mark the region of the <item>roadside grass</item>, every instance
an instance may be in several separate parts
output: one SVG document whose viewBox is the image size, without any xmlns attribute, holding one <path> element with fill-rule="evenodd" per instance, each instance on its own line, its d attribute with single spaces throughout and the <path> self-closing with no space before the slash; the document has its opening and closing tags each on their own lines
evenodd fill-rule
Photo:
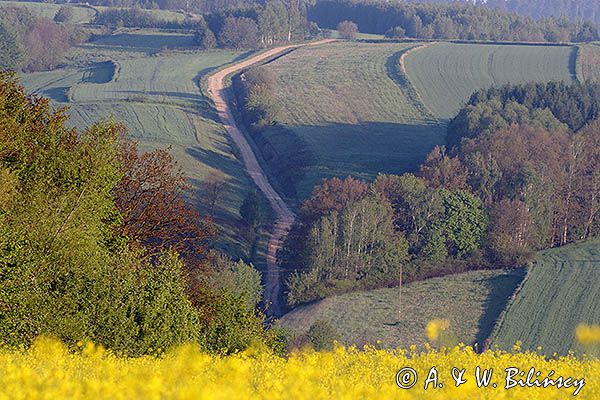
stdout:
<svg viewBox="0 0 600 400">
<path fill-rule="evenodd" d="M 402 85 L 395 79 L 399 71 L 397 55 L 416 45 L 412 43 L 379 43 L 337 42 L 330 44 L 300 48 L 268 64 L 267 68 L 272 69 L 279 78 L 274 92 L 277 125 L 263 130 L 255 140 L 287 195 L 293 200 L 304 199 L 320 180 L 334 176 L 354 175 L 367 179 L 373 178 L 378 172 L 397 173 L 414 170 L 435 144 L 444 143 L 445 128 L 424 111 L 418 100 L 409 95 L 409 88 Z M 295 176 L 288 177 L 291 170 Z"/>
<path fill-rule="evenodd" d="M 190 198 L 203 213 L 210 213 L 208 205 L 202 202 L 207 182 L 219 175 L 226 183 L 213 211 L 220 233 L 217 245 L 235 257 L 249 258 L 251 249 L 240 231 L 239 207 L 246 194 L 253 186 L 235 152 L 208 99 L 201 93 L 200 81 L 209 72 L 242 56 L 242 52 L 228 51 L 195 51 L 187 48 L 188 35 L 174 34 L 148 30 L 129 30 L 76 47 L 69 55 L 66 67 L 42 73 L 22 74 L 22 81 L 28 90 L 50 98 L 56 107 L 69 107 L 70 125 L 82 128 L 102 119 L 113 119 L 126 125 L 129 137 L 139 142 L 141 150 L 169 147 L 176 161 L 183 169 L 194 187 Z M 165 43 L 175 44 L 170 51 L 159 51 Z"/>
<path fill-rule="evenodd" d="M 450 332 L 457 340 L 469 345 L 477 343 L 480 347 L 491 333 L 494 325 L 504 306 L 524 276 L 523 270 L 494 270 L 492 271 L 475 271 L 426 280 L 403 285 L 400 292 L 399 287 L 379 289 L 333 296 L 311 304 L 298 307 L 283 316 L 278 323 L 285 329 L 296 335 L 305 334 L 315 321 L 324 320 L 330 322 L 339 334 L 339 339 L 345 344 L 374 344 L 379 340 L 382 346 L 389 348 L 401 347 L 407 348 L 411 345 L 423 346 L 426 341 L 425 328 L 428 322 L 437 318 L 448 319 L 450 323 Z"/>
<path fill-rule="evenodd" d="M 596 240 L 584 243 L 570 245 L 560 248 L 540 252 L 534 264 L 529 270 L 522 286 L 508 306 L 502 319 L 493 336 L 493 343 L 503 349 L 509 350 L 517 340 L 521 341 L 523 350 L 536 350 L 540 345 L 542 354 L 552 355 L 555 351 L 559 354 L 565 354 L 570 350 L 578 351 L 574 335 L 575 329 L 579 323 L 600 324 L 600 241 Z"/>
<path fill-rule="evenodd" d="M 575 79 L 575 60 L 576 48 L 571 46 L 539 46 L 496 44 L 471 44 L 445 43 L 437 42 L 413 52 L 405 58 L 406 72 L 427 107 L 440 119 L 449 119 L 455 116 L 468 100 L 473 92 L 496 85 L 525 83 L 532 81 L 563 81 L 570 82 Z"/>
</svg>

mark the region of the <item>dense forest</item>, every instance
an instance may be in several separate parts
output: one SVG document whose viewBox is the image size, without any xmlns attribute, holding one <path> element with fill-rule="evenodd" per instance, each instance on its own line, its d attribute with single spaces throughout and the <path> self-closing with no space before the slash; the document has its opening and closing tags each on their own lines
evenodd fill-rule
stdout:
<svg viewBox="0 0 600 400">
<path fill-rule="evenodd" d="M 140 154 L 134 144 L 123 139 L 124 127 L 114 123 L 98 123 L 83 131 L 65 128 L 66 110 L 53 111 L 47 99 L 28 96 L 12 74 L 4 72 L 0 74 L 0 299 L 0 342 L 10 346 L 28 346 L 38 335 L 53 335 L 74 348 L 78 340 L 91 340 L 116 352 L 131 355 L 156 354 L 177 344 L 195 341 L 207 351 L 227 353 L 243 350 L 252 343 L 262 343 L 277 350 L 279 341 L 275 331 L 265 329 L 263 316 L 255 310 L 262 293 L 259 273 L 250 265 L 232 260 L 210 248 L 215 230 L 211 219 L 200 215 L 184 198 L 189 185 L 166 149 Z"/>
<path fill-rule="evenodd" d="M 550 18 L 538 21 L 512 13 L 470 4 L 454 3 L 450 5 L 437 4 L 395 3 L 378 1 L 334 0 L 319 0 L 309 11 L 309 20 L 316 22 L 320 27 L 334 29 L 341 22 L 346 20 L 355 22 L 362 33 L 384 34 L 396 28 L 402 29 L 409 37 L 425 39 L 449 39 L 511 41 L 542 41 L 555 42 L 596 40 L 598 36 L 597 26 L 590 22 L 570 22 L 565 19 Z"/>
<path fill-rule="evenodd" d="M 564 16 L 573 21 L 579 19 L 584 20 L 590 20 L 600 24 L 600 1 L 596 0 L 473 0 L 468 0 L 469 2 L 486 6 L 492 8 L 497 8 L 511 12 L 526 16 L 530 16 L 536 19 L 551 17 L 559 18 Z M 451 3 L 456 0 L 418 0 L 418 2 L 437 3 Z M 417 2 L 417 0 L 409 0 L 413 2 Z"/>
<path fill-rule="evenodd" d="M 528 262 L 534 251 L 600 236 L 600 121 L 598 117 L 599 87 L 550 83 L 493 89 L 476 93 L 449 127 L 450 142 L 458 142 L 449 153 L 444 147 L 437 147 L 430 153 L 417 174 L 381 175 L 371 184 L 351 178 L 326 180 L 315 188 L 311 196 L 301 206 L 298 220 L 287 239 L 282 255 L 284 265 L 295 272 L 288 277 L 288 304 L 293 305 L 350 290 L 378 287 L 471 269 L 518 266 Z"/>
</svg>

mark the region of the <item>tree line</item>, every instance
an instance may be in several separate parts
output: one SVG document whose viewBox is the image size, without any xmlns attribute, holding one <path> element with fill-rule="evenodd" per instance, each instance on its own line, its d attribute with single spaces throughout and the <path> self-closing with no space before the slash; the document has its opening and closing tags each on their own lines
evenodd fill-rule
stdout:
<svg viewBox="0 0 600 400">
<path fill-rule="evenodd" d="M 82 30 L 68 23 L 70 21 L 69 12 L 65 7 L 61 8 L 53 20 L 37 17 L 23 7 L 8 7 L 0 7 L 0 69 L 18 70 L 22 69 L 28 72 L 52 69 L 61 61 L 64 54 L 72 46 L 87 39 L 87 34 Z"/>
<path fill-rule="evenodd" d="M 38 335 L 51 335 L 74 347 L 79 340 L 89 340 L 125 355 L 155 354 L 180 343 L 195 342 L 208 351 L 227 353 L 243 350 L 252 343 L 262 343 L 274 349 L 281 348 L 277 332 L 264 328 L 264 316 L 255 309 L 262 292 L 259 273 L 251 266 L 241 261 L 235 262 L 212 249 L 214 226 L 210 218 L 201 216 L 185 199 L 188 184 L 166 149 L 140 154 L 134 144 L 123 139 L 124 127 L 114 123 L 98 123 L 83 131 L 65 128 L 65 110 L 53 111 L 47 99 L 27 95 L 13 74 L 2 72 L 0 76 L 0 300 L 0 341 L 9 346 L 28 346 Z"/>
<path fill-rule="evenodd" d="M 458 3 L 446 4 L 425 4 L 398 2 L 385 2 L 373 0 L 320 0 L 308 10 L 308 18 L 323 28 L 335 29 L 341 21 L 354 21 L 361 32 L 376 34 L 384 34 L 395 31 L 404 33 L 408 37 L 424 39 L 455 39 L 466 40 L 560 42 L 570 41 L 579 42 L 598 40 L 598 29 L 594 22 L 577 20 L 571 23 L 567 18 L 548 17 L 537 21 L 533 19 L 498 9 L 492 9 L 478 5 Z"/>
<path fill-rule="evenodd" d="M 552 83 L 492 89 L 475 94 L 472 99 L 504 99 L 506 106 L 483 118 L 467 114 L 470 129 L 481 133 L 465 137 L 447 152 L 445 147 L 436 147 L 427 157 L 417 174 L 381 175 L 370 184 L 351 178 L 326 180 L 315 188 L 311 196 L 301 206 L 298 220 L 287 239 L 281 257 L 286 269 L 295 271 L 287 278 L 288 304 L 294 305 L 345 291 L 379 287 L 407 281 L 472 269 L 520 266 L 530 261 L 534 251 L 600 236 L 600 127 L 595 100 L 585 99 L 584 93 L 597 93 L 597 88 Z M 520 112 L 508 106 L 513 98 L 523 99 Z M 498 124 L 489 123 L 497 111 L 505 120 Z M 527 108 L 543 107 L 540 113 L 527 113 Z M 579 110 L 565 111 L 579 105 Z M 569 101 L 569 96 L 576 98 L 577 102 Z"/>
<path fill-rule="evenodd" d="M 114 28 L 119 27 L 138 27 L 168 29 L 179 29 L 194 30 L 197 43 L 203 50 L 218 47 L 240 49 L 259 48 L 285 42 L 304 39 L 310 31 L 310 25 L 306 19 L 306 4 L 299 0 L 268 0 L 263 3 L 250 3 L 234 7 L 221 9 L 201 15 L 189 15 L 181 21 L 166 21 L 156 16 L 149 11 L 138 7 L 108 9 L 97 14 L 94 23 Z M 312 31 L 318 31 L 318 28 L 312 27 Z"/>
</svg>

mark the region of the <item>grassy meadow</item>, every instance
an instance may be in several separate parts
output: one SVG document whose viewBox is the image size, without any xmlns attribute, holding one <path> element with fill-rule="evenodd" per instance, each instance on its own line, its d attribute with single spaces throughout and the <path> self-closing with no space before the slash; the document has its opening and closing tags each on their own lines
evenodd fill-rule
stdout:
<svg viewBox="0 0 600 400">
<path fill-rule="evenodd" d="M 294 334 L 305 334 L 312 324 L 320 320 L 329 321 L 336 328 L 342 342 L 348 345 L 355 344 L 375 343 L 378 339 L 383 346 L 391 348 L 398 347 L 407 348 L 412 345 L 423 346 L 426 340 L 424 333 L 428 322 L 436 318 L 448 319 L 450 323 L 449 331 L 460 341 L 469 345 L 477 343 L 482 344 L 489 336 L 499 315 L 510 297 L 523 278 L 523 270 L 497 271 L 477 271 L 426 280 L 403 285 L 400 292 L 398 287 L 338 295 L 311 304 L 298 307 L 281 318 L 280 325 Z"/>
<path fill-rule="evenodd" d="M 510 349 L 516 340 L 522 341 L 524 350 L 534 350 L 541 345 L 541 353 L 552 355 L 555 351 L 562 354 L 576 348 L 575 329 L 579 323 L 600 324 L 600 277 L 598 273 L 600 266 L 600 242 L 596 240 L 585 243 L 569 245 L 562 248 L 549 250 L 540 253 L 523 282 L 522 286 L 508 306 L 504 316 L 493 337 L 493 343 L 504 349 Z"/>
<path fill-rule="evenodd" d="M 432 118 L 410 94 L 410 89 L 399 70 L 399 57 L 416 44 L 407 43 L 379 43 L 340 42 L 299 49 L 267 65 L 276 73 L 278 80 L 274 93 L 278 108 L 276 117 L 278 125 L 264 131 L 258 141 L 267 160 L 275 156 L 287 159 L 286 168 L 300 169 L 301 173 L 296 181 L 283 183 L 292 195 L 296 193 L 298 198 L 303 199 L 321 179 L 336 176 L 354 175 L 368 179 L 380 172 L 398 173 L 414 169 L 435 144 L 444 142 L 445 128 Z"/>
<path fill-rule="evenodd" d="M 225 189 L 214 212 L 215 220 L 222 229 L 223 239 L 220 246 L 228 246 L 233 256 L 248 252 L 247 245 L 238 232 L 239 206 L 251 185 L 241 163 L 234 155 L 234 151 L 208 100 L 201 92 L 200 80 L 210 71 L 243 56 L 241 52 L 224 50 L 206 51 L 192 50 L 193 36 L 148 30 L 127 30 L 74 48 L 69 54 L 65 67 L 46 72 L 22 74 L 22 81 L 28 90 L 51 99 L 56 107 L 69 107 L 70 126 L 85 127 L 100 119 L 111 118 L 127 125 L 129 137 L 139 142 L 141 150 L 169 147 L 176 160 L 188 176 L 194 188 L 194 195 L 199 194 L 207 181 L 217 176 L 226 181 Z M 201 211 L 210 212 L 204 205 L 200 204 Z"/>
<path fill-rule="evenodd" d="M 33 2 L 7 1 L 2 0 L 0 3 L 0 7 L 20 7 L 25 8 L 34 15 L 42 18 L 53 19 L 57 12 L 63 5 L 61 4 Z M 72 22 L 81 24 L 84 23 L 88 23 L 96 16 L 96 12 L 93 7 L 72 5 L 65 5 L 67 7 L 71 8 L 73 12 L 73 17 Z"/>
<path fill-rule="evenodd" d="M 534 81 L 561 81 L 571 82 L 575 77 L 575 60 L 576 48 L 568 46 L 489 45 L 484 44 L 432 43 L 407 55 L 405 60 L 406 72 L 425 105 L 440 119 L 451 119 L 460 110 L 474 91 L 495 85 L 524 83 Z"/>
</svg>

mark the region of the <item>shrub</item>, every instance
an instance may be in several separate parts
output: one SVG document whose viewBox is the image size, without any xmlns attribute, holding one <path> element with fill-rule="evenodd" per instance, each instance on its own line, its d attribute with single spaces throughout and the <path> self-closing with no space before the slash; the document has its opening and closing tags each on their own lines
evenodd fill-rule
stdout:
<svg viewBox="0 0 600 400">
<path fill-rule="evenodd" d="M 308 340 L 316 351 L 327 351 L 332 349 L 335 341 L 339 339 L 339 334 L 336 329 L 329 321 L 323 320 L 318 320 L 312 324 L 307 333 Z"/>
<path fill-rule="evenodd" d="M 355 38 L 358 31 L 358 28 L 357 24 L 351 21 L 346 20 L 339 23 L 336 28 L 338 32 L 340 37 L 346 39 L 353 39 Z"/>
</svg>

